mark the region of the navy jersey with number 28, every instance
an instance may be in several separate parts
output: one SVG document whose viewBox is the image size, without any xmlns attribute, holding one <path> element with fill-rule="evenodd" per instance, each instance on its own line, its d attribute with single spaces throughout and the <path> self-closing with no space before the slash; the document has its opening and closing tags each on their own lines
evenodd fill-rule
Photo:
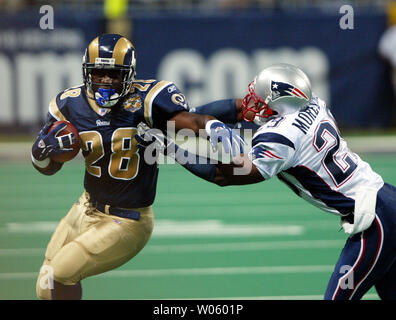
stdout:
<svg viewBox="0 0 396 320">
<path fill-rule="evenodd" d="M 120 104 L 112 109 L 100 108 L 93 99 L 88 98 L 86 90 L 83 85 L 65 90 L 57 95 L 50 103 L 47 121 L 62 120 L 70 121 L 77 129 L 81 140 L 82 153 L 85 158 L 85 169 L 84 187 L 89 194 L 98 201 L 115 207 L 126 208 L 137 208 L 151 205 L 155 197 L 158 171 L 157 164 L 149 165 L 143 159 L 144 150 L 140 150 L 134 137 L 137 126 L 142 121 L 153 127 L 166 129 L 166 121 L 179 111 L 188 111 L 188 106 L 184 96 L 172 82 L 152 80 L 136 80 L 130 92 Z"/>
</svg>

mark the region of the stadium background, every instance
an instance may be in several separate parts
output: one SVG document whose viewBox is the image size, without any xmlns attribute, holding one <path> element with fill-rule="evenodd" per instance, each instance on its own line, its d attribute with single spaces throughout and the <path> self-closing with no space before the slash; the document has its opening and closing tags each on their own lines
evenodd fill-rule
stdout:
<svg viewBox="0 0 396 320">
<path fill-rule="evenodd" d="M 51 177 L 40 176 L 30 165 L 30 146 L 43 122 L 49 100 L 63 89 L 81 83 L 81 59 L 83 48 L 100 32 L 117 32 L 126 35 L 134 42 L 138 54 L 137 67 L 138 79 L 156 78 L 174 81 L 185 94 L 192 107 L 216 99 L 242 96 L 255 72 L 275 62 L 289 62 L 302 67 L 311 77 L 314 91 L 328 101 L 352 150 L 362 155 L 388 182 L 396 184 L 396 174 L 393 168 L 396 158 L 395 109 L 391 65 L 377 50 L 382 35 L 395 19 L 395 7 L 393 1 L 246 1 L 209 0 L 169 1 L 161 0 L 107 1 L 0 1 L 0 140 L 0 299 L 35 299 L 35 282 L 51 232 L 82 191 L 83 161 L 81 156 L 65 165 L 62 171 Z M 321 299 L 334 265 L 346 238 L 336 217 L 324 213 L 301 200 L 276 180 L 264 184 L 223 189 L 200 180 L 176 165 L 161 165 L 155 206 L 156 222 L 153 236 L 146 248 L 134 259 L 118 270 L 84 280 L 84 299 L 191 299 L 198 298 L 219 299 Z M 341 29 L 340 19 L 345 15 L 339 11 L 344 4 L 353 9 L 353 29 Z M 50 5 L 54 13 L 54 29 L 43 29 L 42 19 L 48 11 L 39 12 L 43 5 Z M 371 290 L 364 299 L 378 299 L 375 291 Z"/>
</svg>

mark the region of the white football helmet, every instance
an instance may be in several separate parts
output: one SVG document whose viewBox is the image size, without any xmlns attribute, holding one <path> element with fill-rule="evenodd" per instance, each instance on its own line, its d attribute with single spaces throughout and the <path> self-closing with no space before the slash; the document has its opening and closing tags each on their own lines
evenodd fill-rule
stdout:
<svg viewBox="0 0 396 320">
<path fill-rule="evenodd" d="M 266 68 L 261 71 L 248 86 L 248 93 L 243 100 L 243 116 L 246 121 L 253 121 L 257 124 L 261 125 L 268 118 L 275 115 L 285 115 L 301 109 L 309 103 L 312 97 L 311 85 L 308 77 L 301 69 L 289 64 L 279 63 Z M 254 118 L 250 117 L 246 118 L 248 112 L 254 112 Z"/>
</svg>

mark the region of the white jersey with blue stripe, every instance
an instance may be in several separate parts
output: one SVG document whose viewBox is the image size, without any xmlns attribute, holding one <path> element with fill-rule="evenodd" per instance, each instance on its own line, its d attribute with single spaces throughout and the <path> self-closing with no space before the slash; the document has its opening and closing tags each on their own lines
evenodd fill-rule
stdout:
<svg viewBox="0 0 396 320">
<path fill-rule="evenodd" d="M 297 195 L 328 212 L 340 215 L 345 215 L 354 211 L 355 198 L 360 187 L 370 187 L 379 190 L 384 184 L 382 177 L 373 171 L 368 163 L 364 162 L 358 155 L 350 151 L 346 142 L 341 136 L 334 119 L 325 102 L 314 96 L 309 105 L 305 108 L 294 113 L 272 119 L 260 127 L 253 137 L 252 146 L 248 156 L 266 180 L 276 176 L 290 187 Z"/>
</svg>

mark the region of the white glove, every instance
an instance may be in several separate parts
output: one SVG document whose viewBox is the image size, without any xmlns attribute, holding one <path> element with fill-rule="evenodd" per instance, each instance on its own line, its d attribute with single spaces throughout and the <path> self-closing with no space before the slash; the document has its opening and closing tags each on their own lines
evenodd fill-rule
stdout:
<svg viewBox="0 0 396 320">
<path fill-rule="evenodd" d="M 237 133 L 236 130 L 232 129 L 226 125 L 222 122 L 217 120 L 211 120 L 206 123 L 205 128 L 209 138 L 213 150 L 216 151 L 218 147 L 218 143 L 222 142 L 224 149 L 225 153 L 231 153 L 234 157 L 243 152 L 243 144 L 247 144 L 242 136 Z"/>
</svg>

